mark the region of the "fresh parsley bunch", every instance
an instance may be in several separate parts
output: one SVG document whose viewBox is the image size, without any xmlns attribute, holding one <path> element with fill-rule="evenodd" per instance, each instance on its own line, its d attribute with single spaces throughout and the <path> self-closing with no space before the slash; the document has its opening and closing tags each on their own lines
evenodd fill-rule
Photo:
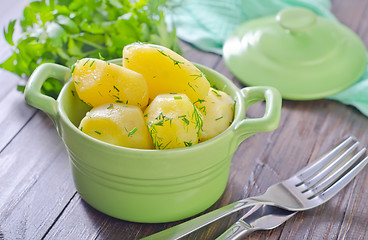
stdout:
<svg viewBox="0 0 368 240">
<path fill-rule="evenodd" d="M 20 21 L 22 33 L 16 42 L 13 36 L 16 20 L 9 22 L 7 29 L 4 29 L 4 36 L 6 40 L 13 48 L 13 54 L 0 65 L 4 69 L 20 76 L 29 76 L 40 64 L 48 62 L 56 63 L 70 67 L 79 59 L 86 57 L 113 59 L 122 57 L 122 50 L 124 46 L 136 41 L 147 42 L 162 45 L 180 53 L 180 49 L 174 28 L 169 31 L 164 18 L 164 9 L 170 7 L 168 0 L 62 0 L 43 0 L 30 2 L 24 9 L 23 17 Z M 45 94 L 56 97 L 62 86 L 56 79 L 48 79 L 45 83 L 42 90 Z"/>
</svg>

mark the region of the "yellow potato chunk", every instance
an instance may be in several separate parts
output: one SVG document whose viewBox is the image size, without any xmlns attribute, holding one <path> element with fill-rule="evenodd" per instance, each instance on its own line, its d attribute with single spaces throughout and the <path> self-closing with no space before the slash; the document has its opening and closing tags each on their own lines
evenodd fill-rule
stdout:
<svg viewBox="0 0 368 240">
<path fill-rule="evenodd" d="M 194 106 L 186 95 L 182 94 L 164 94 L 162 95 L 158 95 L 147 108 L 144 116 L 148 125 L 148 129 L 152 139 L 153 145 L 156 149 L 166 149 L 188 147 L 198 143 L 198 137 L 201 130 L 203 122 L 201 113 Z"/>
<path fill-rule="evenodd" d="M 112 144 L 125 147 L 143 149 L 152 149 L 153 147 L 150 135 L 149 135 L 146 124 L 144 120 L 142 111 L 139 107 L 117 103 L 110 103 L 97 106 L 90 111 L 86 115 L 82 120 L 79 127 L 86 134 L 99 140 Z"/>
<path fill-rule="evenodd" d="M 92 106 L 98 106 L 98 105 L 112 102 L 129 104 L 138 106 L 144 108 L 148 103 L 148 87 L 144 77 L 140 74 L 120 66 L 97 59 L 87 58 L 78 61 L 75 65 L 72 71 L 72 75 L 76 90 L 78 95 L 81 100 Z"/>
<path fill-rule="evenodd" d="M 169 94 L 171 93 L 186 94 L 189 99 L 194 102 L 205 97 L 209 90 L 210 84 L 202 72 L 190 62 L 181 56 L 169 49 L 161 46 L 151 44 L 133 43 L 133 44 L 125 46 L 123 50 L 123 66 L 127 68 L 142 74 L 146 80 L 149 88 L 149 97 L 152 101 L 158 94 Z"/>
<path fill-rule="evenodd" d="M 228 128 L 233 120 L 234 112 L 234 102 L 232 98 L 227 94 L 221 91 L 211 88 L 207 96 L 207 97 L 194 103 L 194 104 L 201 112 L 203 116 L 203 130 L 200 135 L 200 141 L 205 141 L 214 137 L 221 133 Z"/>
</svg>

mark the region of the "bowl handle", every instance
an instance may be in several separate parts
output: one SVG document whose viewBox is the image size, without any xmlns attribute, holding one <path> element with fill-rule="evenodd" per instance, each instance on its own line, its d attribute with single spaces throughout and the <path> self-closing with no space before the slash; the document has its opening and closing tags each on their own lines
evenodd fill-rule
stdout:
<svg viewBox="0 0 368 240">
<path fill-rule="evenodd" d="M 64 84 L 70 77 L 70 69 L 66 67 L 59 65 L 51 63 L 46 63 L 37 67 L 30 77 L 26 85 L 25 90 L 25 98 L 27 103 L 43 111 L 49 115 L 55 124 L 58 116 L 57 101 L 51 97 L 48 96 L 41 93 L 41 88 L 43 84 L 47 79 L 51 77 L 56 79 Z"/>
<path fill-rule="evenodd" d="M 257 86 L 251 87 L 244 88 L 240 90 L 242 95 L 245 106 L 245 112 L 253 104 L 265 100 L 266 105 L 265 108 L 265 113 L 263 117 L 259 118 L 246 118 L 241 121 L 236 125 L 234 129 L 236 135 L 238 135 L 236 147 L 245 139 L 254 134 L 258 132 L 262 132 L 271 131 L 277 128 L 280 120 L 282 100 L 281 96 L 278 90 L 272 87 Z"/>
</svg>

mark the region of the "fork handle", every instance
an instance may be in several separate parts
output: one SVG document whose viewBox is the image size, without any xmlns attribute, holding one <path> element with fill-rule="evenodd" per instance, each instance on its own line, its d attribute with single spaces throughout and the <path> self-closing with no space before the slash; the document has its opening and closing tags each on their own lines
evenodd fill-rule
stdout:
<svg viewBox="0 0 368 240">
<path fill-rule="evenodd" d="M 255 231 L 256 229 L 244 221 L 240 219 L 235 223 L 220 236 L 215 240 L 238 240 L 242 239 L 246 236 Z"/>
<path fill-rule="evenodd" d="M 178 239 L 182 237 L 186 236 L 195 231 L 213 222 L 240 210 L 249 207 L 259 204 L 259 201 L 252 200 L 248 198 L 233 203 L 203 215 L 170 228 L 147 237 L 140 240 L 149 240 L 174 239 Z"/>
<path fill-rule="evenodd" d="M 254 214 L 257 215 L 257 213 L 264 205 L 259 204 L 254 206 L 244 215 L 228 229 L 218 237 L 217 236 L 216 240 L 238 240 L 242 239 L 246 236 L 257 230 L 252 224 L 244 220 L 246 219 Z"/>
</svg>

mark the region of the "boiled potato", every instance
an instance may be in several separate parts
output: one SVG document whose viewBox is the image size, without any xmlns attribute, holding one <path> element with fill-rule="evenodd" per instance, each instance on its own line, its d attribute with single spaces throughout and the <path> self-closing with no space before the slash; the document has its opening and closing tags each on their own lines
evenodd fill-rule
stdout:
<svg viewBox="0 0 368 240">
<path fill-rule="evenodd" d="M 142 74 L 147 82 L 149 90 L 149 97 L 152 101 L 158 94 L 166 94 L 173 93 L 186 94 L 189 99 L 194 102 L 205 97 L 209 90 L 210 85 L 203 73 L 190 62 L 181 56 L 169 49 L 161 46 L 151 44 L 133 43 L 133 44 L 125 46 L 123 50 L 123 66 L 127 68 Z"/>
<path fill-rule="evenodd" d="M 81 100 L 92 106 L 98 106 L 98 105 L 112 102 L 129 104 L 138 106 L 144 108 L 148 103 L 148 87 L 144 77 L 140 74 L 120 66 L 97 59 L 87 58 L 78 61 L 75 65 L 72 71 L 72 75 L 77 93 Z"/>
<path fill-rule="evenodd" d="M 82 120 L 79 127 L 82 131 L 90 136 L 105 142 L 120 146 L 133 148 L 146 149 L 152 149 L 153 147 L 150 135 L 149 135 L 146 124 L 143 117 L 143 114 L 140 108 L 136 106 L 128 105 L 117 103 L 110 103 L 97 106 L 90 111 L 86 115 Z"/>
<path fill-rule="evenodd" d="M 203 125 L 202 116 L 200 112 L 198 111 L 185 94 L 164 94 L 162 95 L 158 95 L 147 108 L 144 116 L 148 125 L 148 129 L 152 139 L 153 145 L 156 149 L 167 149 L 184 147 L 188 147 L 198 143 L 198 137 Z"/>
<path fill-rule="evenodd" d="M 207 97 L 194 103 L 194 104 L 201 112 L 203 116 L 203 130 L 200 135 L 200 141 L 204 141 L 212 138 L 216 136 L 221 133 L 229 127 L 233 119 L 234 111 L 234 102 L 232 98 L 227 94 L 221 91 L 211 88 L 207 96 Z"/>
</svg>

